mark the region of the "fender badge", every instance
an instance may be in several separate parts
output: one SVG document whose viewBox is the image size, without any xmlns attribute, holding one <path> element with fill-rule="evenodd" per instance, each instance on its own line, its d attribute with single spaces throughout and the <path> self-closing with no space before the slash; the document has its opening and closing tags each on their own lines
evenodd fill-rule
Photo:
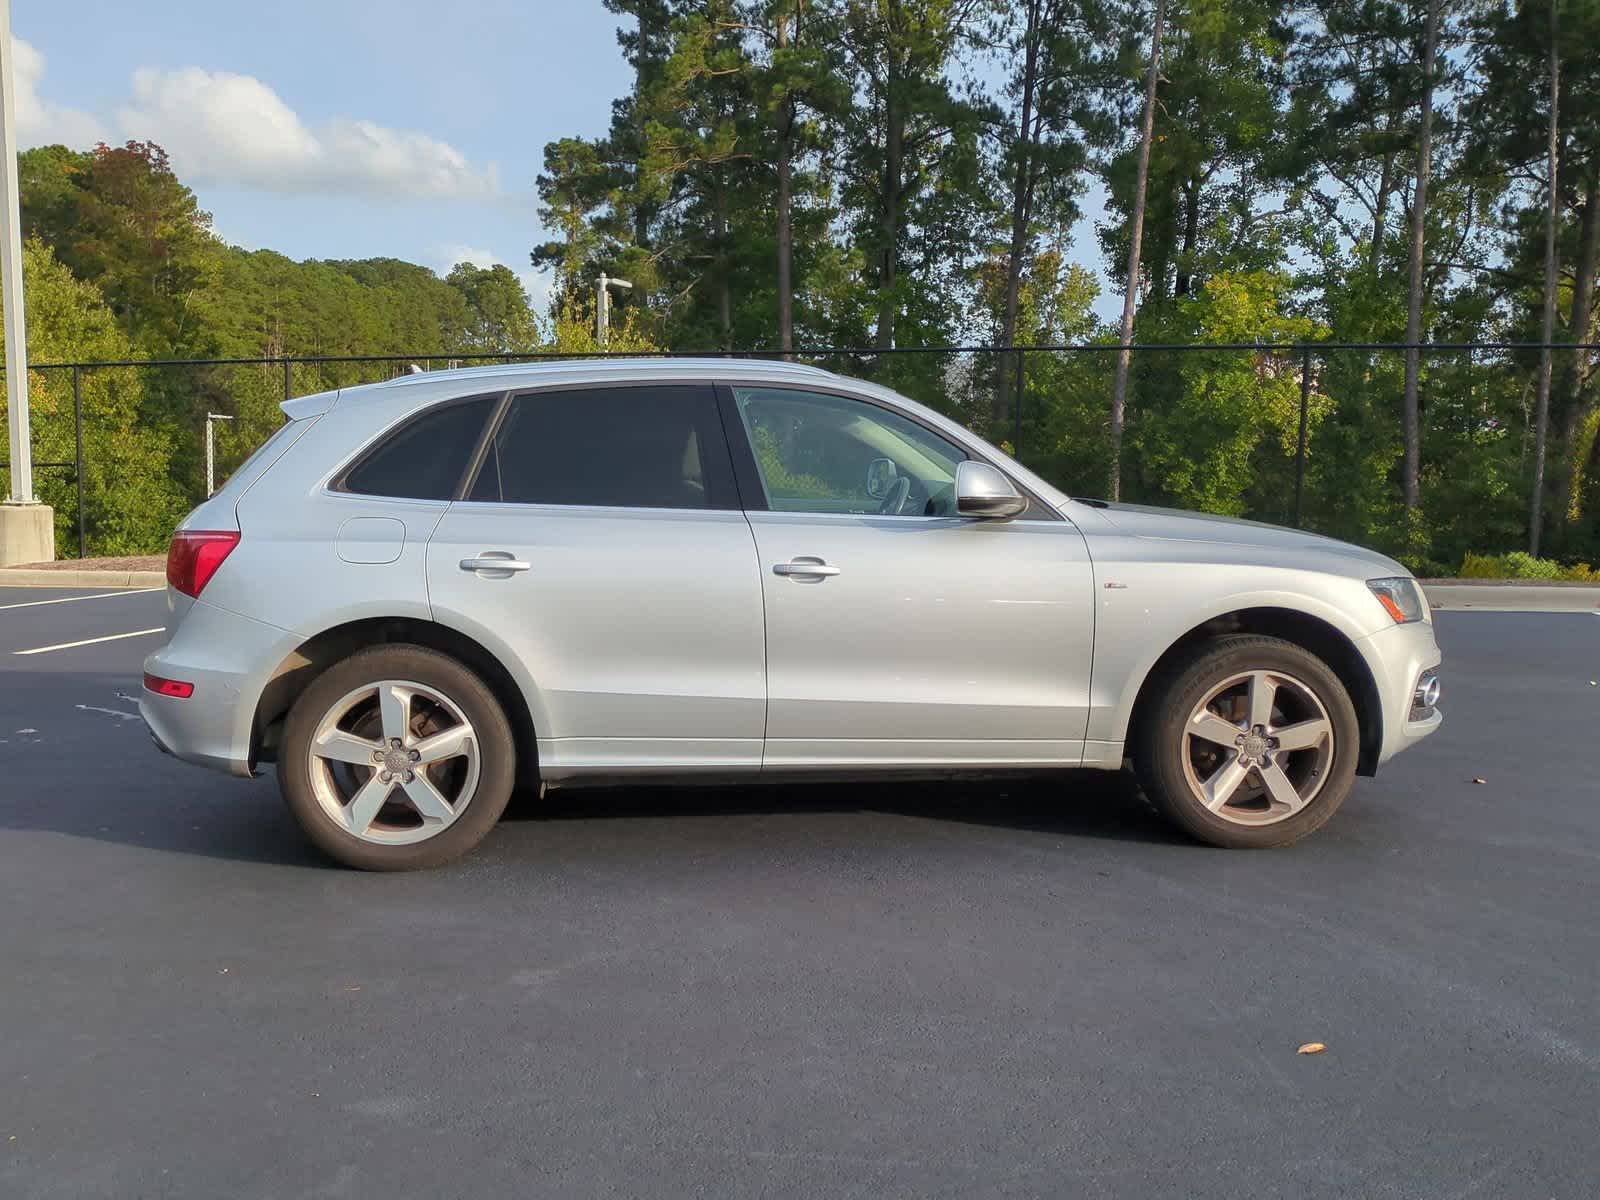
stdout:
<svg viewBox="0 0 1600 1200">
<path fill-rule="evenodd" d="M 1104 584 L 1105 588 L 1109 590 L 1126 590 L 1127 585 L 1119 582 L 1113 582 L 1109 581 Z"/>
</svg>

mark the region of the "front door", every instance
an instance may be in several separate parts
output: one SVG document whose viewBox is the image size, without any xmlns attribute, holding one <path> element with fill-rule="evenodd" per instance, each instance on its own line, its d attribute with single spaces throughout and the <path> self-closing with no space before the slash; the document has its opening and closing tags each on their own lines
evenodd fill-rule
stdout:
<svg viewBox="0 0 1600 1200">
<path fill-rule="evenodd" d="M 766 617 L 768 707 L 764 765 L 768 769 L 863 765 L 967 766 L 1076 764 L 1081 758 L 1087 722 L 1093 631 L 1093 584 L 1084 540 L 1074 525 L 1040 506 L 1009 522 L 964 519 L 955 512 L 954 476 L 967 452 L 939 433 L 887 407 L 857 397 L 766 386 L 734 386 L 727 394 L 729 426 L 748 439 L 734 451 L 759 479 L 760 498 L 744 497 L 760 558 Z"/>
<path fill-rule="evenodd" d="M 757 768 L 760 762 L 765 704 L 762 596 L 752 534 L 738 502 L 714 389 L 704 384 L 545 389 L 515 396 L 502 416 L 466 499 L 452 504 L 431 538 L 426 558 L 430 600 L 437 616 L 513 658 L 536 693 L 541 775 L 548 780 L 575 774 Z"/>
</svg>

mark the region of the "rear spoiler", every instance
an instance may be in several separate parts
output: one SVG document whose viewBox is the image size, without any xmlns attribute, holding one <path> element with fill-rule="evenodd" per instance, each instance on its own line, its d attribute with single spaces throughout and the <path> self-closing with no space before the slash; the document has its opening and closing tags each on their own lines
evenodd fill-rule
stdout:
<svg viewBox="0 0 1600 1200">
<path fill-rule="evenodd" d="M 281 401 L 280 407 L 289 421 L 325 414 L 334 406 L 340 394 L 338 389 L 327 391 Z"/>
</svg>

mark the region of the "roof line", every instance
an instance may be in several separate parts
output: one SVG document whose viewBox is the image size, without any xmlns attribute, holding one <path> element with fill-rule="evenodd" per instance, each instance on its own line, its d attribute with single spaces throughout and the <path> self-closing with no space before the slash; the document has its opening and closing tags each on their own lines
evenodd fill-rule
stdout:
<svg viewBox="0 0 1600 1200">
<path fill-rule="evenodd" d="M 628 373 L 646 372 L 662 374 L 705 374 L 720 376 L 758 373 L 812 377 L 830 377 L 833 373 L 809 364 L 767 360 L 673 357 L 619 357 L 600 359 L 569 359 L 485 365 L 408 374 L 381 381 L 349 387 L 394 388 L 464 378 L 481 378 L 569 373 L 624 371 Z"/>
</svg>

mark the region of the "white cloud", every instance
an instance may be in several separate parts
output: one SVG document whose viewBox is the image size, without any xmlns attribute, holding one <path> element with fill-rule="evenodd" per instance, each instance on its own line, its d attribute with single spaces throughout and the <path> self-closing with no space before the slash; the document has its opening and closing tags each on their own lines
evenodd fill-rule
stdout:
<svg viewBox="0 0 1600 1200">
<path fill-rule="evenodd" d="M 168 151 L 179 174 L 194 182 L 253 187 L 282 193 L 363 194 L 386 197 L 474 200 L 498 198 L 502 192 L 496 165 L 476 168 L 451 145 L 420 132 L 392 129 L 370 121 L 340 117 L 310 126 L 265 83 L 252 76 L 192 67 L 169 71 L 146 67 L 133 72 L 131 100 L 117 114 L 125 136 L 157 141 Z"/>
<path fill-rule="evenodd" d="M 62 143 L 74 149 L 85 149 L 103 140 L 104 134 L 98 121 L 88 113 L 50 103 L 39 96 L 38 87 L 46 69 L 44 55 L 29 43 L 13 35 L 14 93 L 19 144 L 24 147 Z"/>
<path fill-rule="evenodd" d="M 547 314 L 554 290 L 554 281 L 552 273 L 545 271 L 535 271 L 530 269 L 515 272 L 530 300 L 530 305 L 533 311 L 542 317 Z"/>
<path fill-rule="evenodd" d="M 444 275 L 457 264 L 466 262 L 480 268 L 488 268 L 503 262 L 492 250 L 476 248 L 462 243 L 449 243 L 436 248 L 432 260 L 439 274 Z"/>
</svg>

